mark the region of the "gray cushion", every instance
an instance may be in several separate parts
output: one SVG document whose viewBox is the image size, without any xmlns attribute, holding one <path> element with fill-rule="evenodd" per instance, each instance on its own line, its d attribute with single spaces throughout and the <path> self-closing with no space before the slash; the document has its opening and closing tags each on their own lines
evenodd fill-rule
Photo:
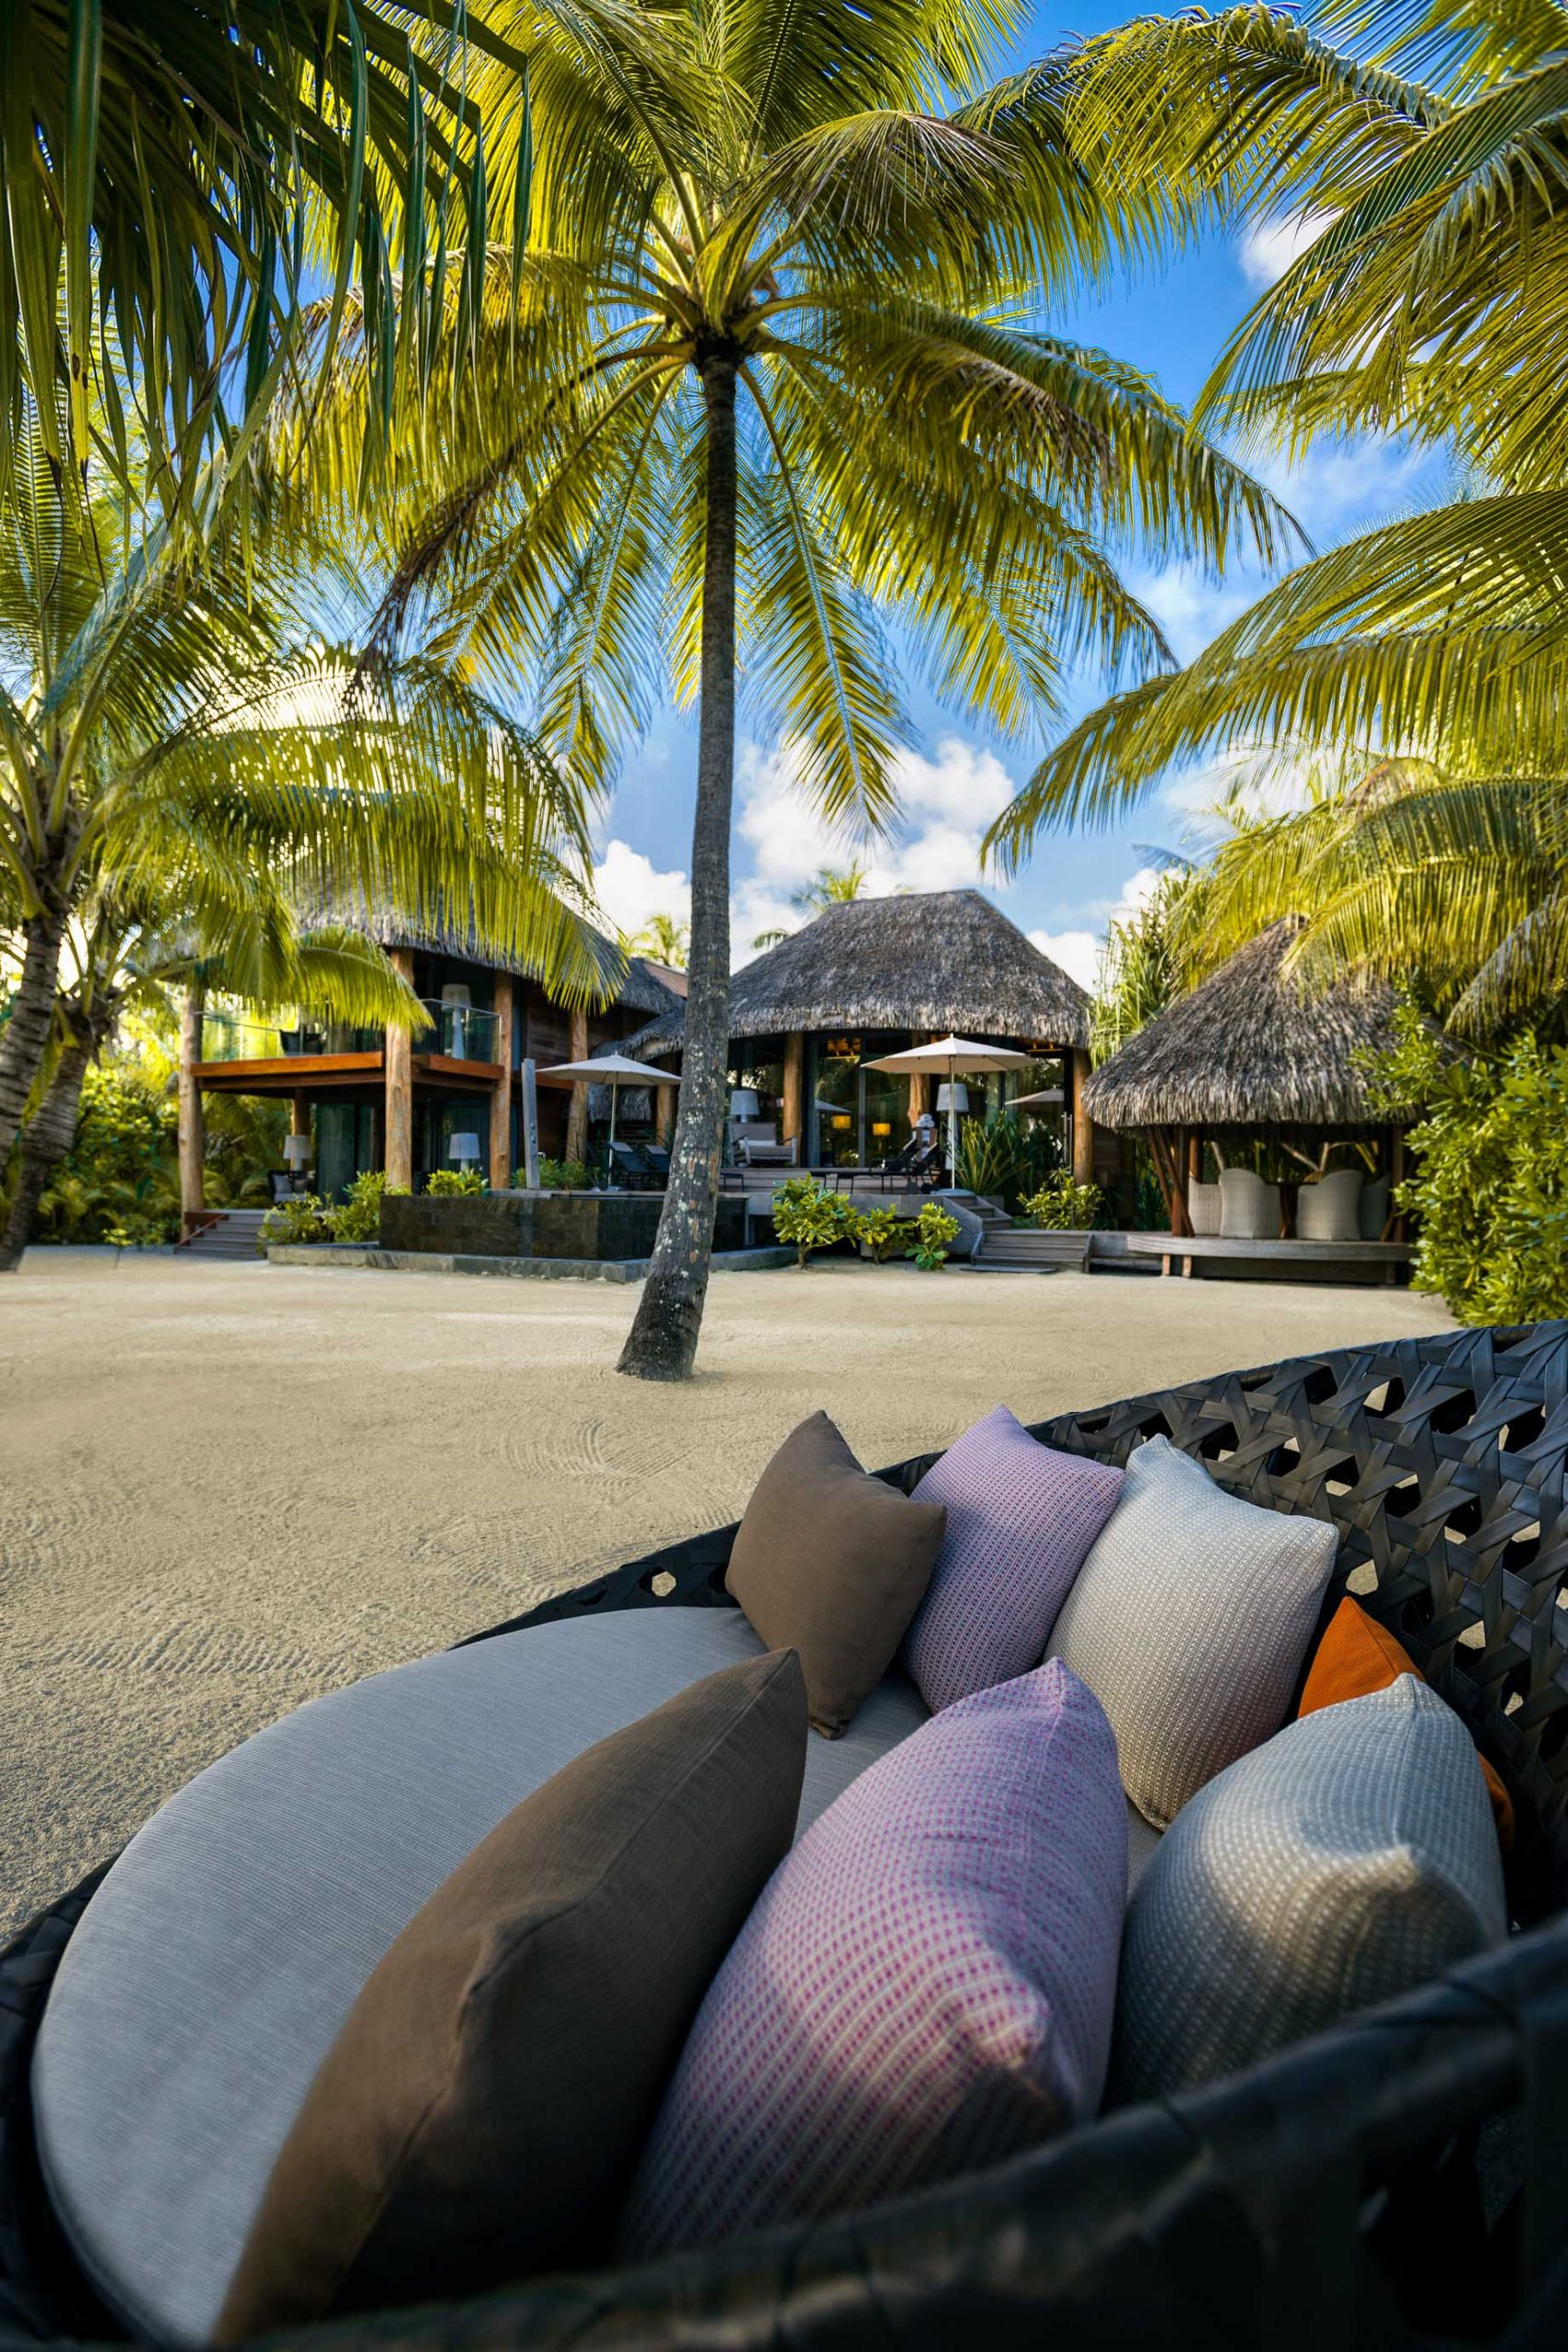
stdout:
<svg viewBox="0 0 1568 2352">
<path fill-rule="evenodd" d="M 1116 1509 L 1095 1544 L 1056 1620 L 1048 1655 L 1058 1657 L 1100 1697 L 1116 1733 L 1125 1792 L 1154 1825 L 1163 1828 L 1207 1780 L 1277 1731 L 1287 1711 L 1336 1554 L 1337 1537 L 1332 1523 L 1274 1512 L 1222 1491 L 1200 1463 L 1158 1437 L 1134 1451 Z"/>
<path fill-rule="evenodd" d="M 1148 1822 L 1129 1800 L 1126 1808 L 1128 1841 L 1128 1892 L 1131 1896 L 1158 1850 L 1164 1833 Z"/>
<path fill-rule="evenodd" d="M 1297 1233 L 1300 1238 L 1325 1241 L 1357 1240 L 1360 1238 L 1359 1200 L 1363 1186 L 1363 1173 L 1359 1168 L 1326 1172 L 1316 1183 L 1302 1185 L 1297 1193 L 1296 1215 Z"/>
<path fill-rule="evenodd" d="M 111 2307 L 131 2329 L 182 2346 L 207 2342 L 272 2166 L 312 2078 L 374 1966 L 435 1889 L 511 1809 L 578 1754 L 703 1677 L 763 1648 L 738 1609 L 673 1607 L 570 1619 L 421 1660 L 320 1699 L 260 1733 L 194 1780 L 139 1832 L 95 1896 L 67 1950 L 42 2021 L 32 2076 L 39 2149 L 51 2196 L 74 2251 Z M 928 1718 L 912 1684 L 893 1676 L 869 1697 L 842 1739 L 810 1738 L 798 1828 L 804 1828 L 868 1764 Z"/>
<path fill-rule="evenodd" d="M 1209 1784 L 1172 1823 L 1131 1902 L 1122 1947 L 1112 2096 L 1122 2100 L 1164 2096 L 1230 2072 L 1434 1976 L 1504 1937 L 1506 1924 L 1500 1853 L 1481 1769 L 1466 1727 L 1427 1684 L 1407 1674 L 1384 1690 L 1303 1716 Z"/>
</svg>

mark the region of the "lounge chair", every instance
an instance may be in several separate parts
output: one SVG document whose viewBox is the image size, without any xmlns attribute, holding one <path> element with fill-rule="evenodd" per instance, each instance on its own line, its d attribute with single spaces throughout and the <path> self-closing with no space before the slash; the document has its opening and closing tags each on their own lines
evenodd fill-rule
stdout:
<svg viewBox="0 0 1568 2352">
<path fill-rule="evenodd" d="M 1356 1241 L 1360 1238 L 1359 1198 L 1364 1182 L 1362 1170 L 1355 1168 L 1329 1171 L 1312 1183 L 1303 1183 L 1298 1190 L 1296 1204 L 1296 1230 L 1298 1238 L 1328 1242 Z"/>
<path fill-rule="evenodd" d="M 1220 1179 L 1222 1203 L 1220 1233 L 1225 1238 L 1276 1239 L 1280 1237 L 1281 1202 L 1280 1186 L 1267 1184 L 1251 1170 L 1228 1168 L 1223 1170 Z"/>
<path fill-rule="evenodd" d="M 934 1144 L 917 1150 L 905 1166 L 890 1166 L 879 1171 L 880 1190 L 893 1192 L 930 1191 L 939 1182 L 944 1167 L 944 1153 L 942 1146 Z"/>
<path fill-rule="evenodd" d="M 838 2221 L 800 2223 L 625 2269 L 527 2281 L 467 2301 L 290 2329 L 288 2343 L 325 2352 L 457 2352 L 473 2345 L 530 2352 L 595 2343 L 665 2352 L 722 2343 L 727 2352 L 1036 2350 L 1048 2346 L 1416 2352 L 1425 2344 L 1551 2346 L 1568 2334 L 1567 2116 L 1563 2092 L 1568 2007 L 1568 1671 L 1557 1623 L 1568 1566 L 1568 1323 L 1407 1338 L 1226 1374 L 1043 1421 L 1032 1433 L 1053 1447 L 1121 1464 L 1146 1436 L 1166 1435 L 1233 1494 L 1334 1524 L 1341 1538 L 1328 1606 L 1350 1586 L 1470 1726 L 1503 1776 L 1518 1815 L 1509 1894 L 1523 1933 L 1434 1983 L 1202 2089 L 1112 2111 L 1031 2154 Z M 150 1871 L 127 1869 L 99 1916 L 100 1864 L 0 1954 L 0 2333 L 8 2346 L 99 2340 L 116 2333 L 58 2229 L 57 2213 L 163 2289 L 193 2246 L 236 2245 L 271 2154 L 280 2071 L 297 2096 L 363 1974 L 465 1842 L 570 1754 L 747 1647 L 747 1626 L 724 1588 L 734 1526 L 637 1558 L 458 1648 L 333 1693 L 243 1745 L 159 1815 Z M 28 2081 L 35 2037 L 62 1959 L 79 1994 L 146 2007 L 144 2026 L 108 2044 L 113 2084 L 79 2082 L 82 2100 L 108 2099 L 114 2130 L 76 2143 L 130 2184 L 119 2235 L 39 2170 Z M 193 2097 L 157 2040 L 203 2002 L 220 2010 L 230 2125 L 195 2154 L 180 2140 Z M 839 1741 L 813 1741 L 803 1820 L 921 1718 L 909 1685 L 891 1677 Z M 133 2132 L 174 2150 L 191 2196 L 171 2199 L 124 2144 Z M 939 1457 L 926 1453 L 878 1475 L 908 1493 Z M 366 1841 L 333 1860 L 333 1824 L 353 1817 Z"/>
</svg>

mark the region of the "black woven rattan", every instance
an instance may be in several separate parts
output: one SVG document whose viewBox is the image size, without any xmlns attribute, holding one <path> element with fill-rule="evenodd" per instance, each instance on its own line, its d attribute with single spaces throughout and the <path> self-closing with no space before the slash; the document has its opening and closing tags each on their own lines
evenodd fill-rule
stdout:
<svg viewBox="0 0 1568 2352">
<path fill-rule="evenodd" d="M 1248 2073 L 1166 2104 L 1123 2111 L 1011 2165 L 831 2225 L 792 2229 L 633 2272 L 556 2281 L 466 2304 L 305 2330 L 313 2347 L 400 2345 L 423 2352 L 552 2352 L 569 2346 L 607 2352 L 1155 2352 L 1155 2347 L 1382 2347 L 1473 2344 L 1555 2352 L 1568 2340 L 1568 1672 L 1561 1611 L 1568 1607 L 1568 1324 L 1388 1342 L 1201 1382 L 1036 1425 L 1050 1443 L 1116 1461 L 1157 1431 L 1203 1459 L 1219 1483 L 1262 1504 L 1333 1520 L 1342 1537 L 1337 1581 L 1392 1626 L 1502 1770 L 1520 1813 L 1513 1900 L 1527 1929 L 1505 1950 Z M 26 2060 L 51 1973 L 92 1881 L 0 1954 L 0 2345 L 30 2344 L 84 2324 L 32 2175 Z M 642 1558 L 494 1632 L 605 1609 L 727 1604 L 722 1580 L 734 1530 L 726 1528 Z M 880 1474 L 908 1490 L 936 1457 L 928 1454 Z"/>
</svg>

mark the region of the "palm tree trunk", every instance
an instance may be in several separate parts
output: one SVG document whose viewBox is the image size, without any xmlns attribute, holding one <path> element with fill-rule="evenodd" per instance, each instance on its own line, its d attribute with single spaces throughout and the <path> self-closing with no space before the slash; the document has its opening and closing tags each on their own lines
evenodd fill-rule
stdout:
<svg viewBox="0 0 1568 2352">
<path fill-rule="evenodd" d="M 39 1109 L 23 1132 L 18 1170 L 0 1250 L 0 1274 L 15 1271 L 20 1263 L 39 1201 L 52 1173 L 72 1146 L 77 1127 L 84 1079 L 95 1048 L 96 1036 L 73 1035 L 63 1048 Z"/>
<path fill-rule="evenodd" d="M 694 1361 L 708 1280 L 727 1098 L 729 989 L 729 863 L 735 730 L 736 357 L 723 348 L 707 355 L 701 368 L 706 415 L 706 496 L 697 786 L 692 859 L 692 912 L 682 1085 L 668 1186 L 649 1274 L 617 1369 L 641 1378 L 673 1381 L 689 1375 Z"/>
<path fill-rule="evenodd" d="M 6 1023 L 0 1029 L 0 1163 L 4 1162 L 20 1128 L 28 1102 L 47 1050 L 55 1010 L 61 947 L 67 920 L 64 906 L 50 900 L 40 913 L 24 924 L 24 959 L 20 981 Z"/>
</svg>

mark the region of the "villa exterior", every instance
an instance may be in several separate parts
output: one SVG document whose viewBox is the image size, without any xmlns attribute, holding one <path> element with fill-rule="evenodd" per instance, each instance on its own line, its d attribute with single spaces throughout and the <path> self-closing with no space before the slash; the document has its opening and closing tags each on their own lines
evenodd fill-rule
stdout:
<svg viewBox="0 0 1568 2352">
<path fill-rule="evenodd" d="M 182 1204 L 187 1214 L 200 1208 L 200 1099 L 219 1091 L 287 1098 L 294 1134 L 313 1136 L 314 1189 L 333 1198 L 361 1171 L 384 1168 L 393 1182 L 415 1187 L 434 1170 L 446 1168 L 454 1134 L 477 1134 L 481 1162 L 492 1185 L 505 1186 L 520 1159 L 519 1074 L 525 1057 L 542 1065 L 581 1058 L 681 1002 L 656 967 L 599 939 L 604 989 L 597 1006 L 571 1010 L 555 1001 L 526 968 L 500 967 L 475 955 L 464 940 L 417 937 L 393 925 L 377 925 L 376 934 L 431 1013 L 434 1026 L 420 1035 L 323 1025 L 289 1032 L 192 1007 L 182 1035 L 181 1086 Z M 590 1088 L 540 1089 L 537 1098 L 540 1149 L 558 1157 L 580 1154 L 585 1142 Z"/>
<path fill-rule="evenodd" d="M 1022 1049 L 1036 1057 L 1033 1069 L 965 1080 L 970 1113 L 998 1109 L 1021 1094 L 1057 1091 L 1077 1168 L 1092 1171 L 1093 1135 L 1081 1103 L 1089 1073 L 1088 1001 L 1085 991 L 979 892 L 957 891 L 863 899 L 834 906 L 735 974 L 731 997 L 731 1086 L 757 1097 L 754 1117 L 794 1148 L 797 1165 L 874 1167 L 898 1153 L 918 1116 L 936 1109 L 934 1082 L 869 1070 L 866 1061 L 948 1034 Z M 677 1064 L 682 1041 L 683 1007 L 671 1004 L 625 1041 L 627 1054 L 657 1063 Z"/>
</svg>

